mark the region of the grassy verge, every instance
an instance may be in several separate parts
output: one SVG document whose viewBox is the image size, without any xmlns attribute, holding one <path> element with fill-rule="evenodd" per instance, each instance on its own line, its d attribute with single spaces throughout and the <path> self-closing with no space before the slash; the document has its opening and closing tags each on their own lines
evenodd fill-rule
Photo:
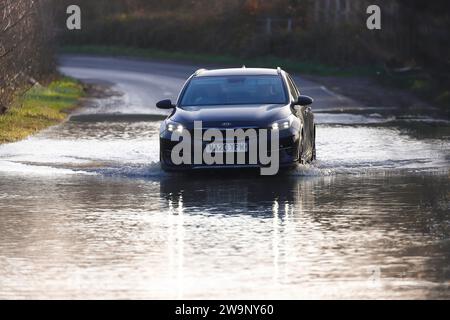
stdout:
<svg viewBox="0 0 450 320">
<path fill-rule="evenodd" d="M 68 111 L 76 107 L 78 99 L 84 95 L 84 90 L 82 85 L 78 82 L 70 78 L 62 78 L 52 82 L 47 86 L 35 86 L 21 96 L 16 98 L 12 105 L 5 114 L 0 115 L 0 143 L 13 142 L 24 138 L 40 130 L 63 121 L 66 118 Z"/>
<path fill-rule="evenodd" d="M 423 70 L 405 72 L 402 74 L 393 74 L 384 76 L 379 79 L 379 82 L 386 87 L 392 87 L 402 89 L 412 93 L 434 105 L 441 107 L 443 111 L 450 112 L 450 90 L 448 86 L 448 80 L 442 80 L 438 77 L 433 76 L 431 73 Z"/>
</svg>

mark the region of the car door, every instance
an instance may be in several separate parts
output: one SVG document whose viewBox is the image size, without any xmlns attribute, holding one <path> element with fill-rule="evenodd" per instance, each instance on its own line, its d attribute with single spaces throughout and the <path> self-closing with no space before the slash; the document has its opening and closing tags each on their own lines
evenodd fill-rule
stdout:
<svg viewBox="0 0 450 320">
<path fill-rule="evenodd" d="M 298 106 L 294 106 L 294 110 L 295 114 L 299 117 L 302 122 L 302 151 L 304 157 L 305 155 L 307 159 L 311 157 L 313 152 L 314 130 L 314 121 L 312 112 L 310 106 L 300 106 L 296 105 Z M 286 73 L 287 80 L 292 97 L 294 101 L 297 101 L 299 96 L 300 96 L 300 92 L 294 81 L 290 75 Z"/>
</svg>

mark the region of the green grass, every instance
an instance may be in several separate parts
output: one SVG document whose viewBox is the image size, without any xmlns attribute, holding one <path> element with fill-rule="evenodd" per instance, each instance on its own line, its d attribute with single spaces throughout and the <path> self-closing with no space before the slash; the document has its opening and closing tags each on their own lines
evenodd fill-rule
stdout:
<svg viewBox="0 0 450 320">
<path fill-rule="evenodd" d="M 198 53 L 165 51 L 149 48 L 139 48 L 115 46 L 87 46 L 65 46 L 60 49 L 61 53 L 85 54 L 107 56 L 121 56 L 176 61 L 192 62 L 202 64 L 212 64 L 232 66 L 262 67 L 273 68 L 279 66 L 291 72 L 299 72 L 305 74 L 310 74 L 328 76 L 376 75 L 378 75 L 383 72 L 382 68 L 371 66 L 359 66 L 342 68 L 311 61 L 300 61 L 272 56 L 265 56 L 250 58 L 245 58 L 229 55 L 219 55 Z"/>
<path fill-rule="evenodd" d="M 12 105 L 5 114 L 0 115 L 0 143 L 13 142 L 24 138 L 38 131 L 62 121 L 66 118 L 68 111 L 76 107 L 79 98 L 84 95 L 83 85 L 71 78 L 62 78 L 52 82 L 47 86 L 35 86 L 22 95 L 16 98 Z"/>
<path fill-rule="evenodd" d="M 420 97 L 431 104 L 441 107 L 442 111 L 450 112 L 450 92 L 445 82 L 442 82 L 435 78 L 428 72 L 424 70 L 415 71 L 405 72 L 405 74 L 384 76 L 378 79 L 381 84 L 387 87 L 392 87 L 406 90 L 413 93 L 417 96 Z"/>
</svg>

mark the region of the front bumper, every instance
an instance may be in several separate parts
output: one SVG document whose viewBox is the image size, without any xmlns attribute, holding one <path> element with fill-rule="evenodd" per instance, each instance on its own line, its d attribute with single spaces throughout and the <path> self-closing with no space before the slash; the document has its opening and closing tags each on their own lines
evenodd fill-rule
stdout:
<svg viewBox="0 0 450 320">
<path fill-rule="evenodd" d="M 262 164 L 259 158 L 259 155 L 256 163 L 250 163 L 249 158 L 250 160 L 249 151 L 245 152 L 245 163 L 237 163 L 237 155 L 235 152 L 233 163 L 229 164 L 228 165 L 224 159 L 224 164 L 207 164 L 202 161 L 201 163 L 194 163 L 193 147 L 191 148 L 190 163 L 177 165 L 172 162 L 172 150 L 179 142 L 175 141 L 171 141 L 169 134 L 162 133 L 160 137 L 160 161 L 163 169 L 169 171 L 183 171 L 207 169 L 250 169 L 255 168 L 268 167 L 269 165 Z M 279 140 L 279 148 L 277 149 L 279 162 L 279 167 L 289 167 L 295 164 L 299 161 L 298 157 L 299 153 L 300 137 L 295 131 L 286 130 L 285 132 L 280 131 Z M 209 142 L 208 142 L 201 141 L 202 145 L 202 153 Z M 258 143 L 255 141 L 246 141 L 249 143 Z M 271 142 L 269 138 L 268 144 L 270 149 Z M 269 156 L 271 156 L 269 151 Z"/>
</svg>

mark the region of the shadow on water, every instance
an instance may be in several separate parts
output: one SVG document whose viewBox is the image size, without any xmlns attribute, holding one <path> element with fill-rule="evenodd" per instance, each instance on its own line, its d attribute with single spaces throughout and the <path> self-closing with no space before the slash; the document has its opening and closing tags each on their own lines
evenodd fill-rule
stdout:
<svg viewBox="0 0 450 320">
<path fill-rule="evenodd" d="M 212 175 L 203 174 L 166 176 L 160 180 L 160 193 L 162 198 L 177 203 L 181 198 L 185 206 L 205 209 L 211 214 L 223 214 L 227 215 L 238 214 L 250 214 L 260 218 L 273 216 L 272 206 L 278 204 L 292 204 L 306 201 L 313 207 L 314 195 L 310 192 L 312 187 L 320 180 L 313 177 L 305 177 L 300 180 L 297 178 L 283 175 L 274 177 L 262 177 L 252 171 L 244 173 L 230 172 Z"/>
</svg>

